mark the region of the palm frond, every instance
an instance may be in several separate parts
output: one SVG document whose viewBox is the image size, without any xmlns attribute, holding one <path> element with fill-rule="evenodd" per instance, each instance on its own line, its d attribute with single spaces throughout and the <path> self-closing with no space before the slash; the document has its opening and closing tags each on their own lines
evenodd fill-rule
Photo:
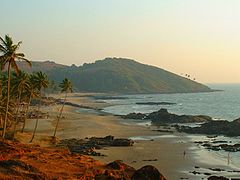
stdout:
<svg viewBox="0 0 240 180">
<path fill-rule="evenodd" d="M 3 48 L 4 46 L 6 50 L 7 48 L 8 47 L 6 42 L 5 41 L 2 37 L 0 37 L 1 43 L 3 46 Z"/>
<path fill-rule="evenodd" d="M 11 63 L 11 67 L 15 70 L 18 75 L 20 71 L 16 62 L 17 61 L 12 60 L 14 61 L 9 62 Z"/>
<path fill-rule="evenodd" d="M 18 59 L 24 61 L 31 67 L 32 67 L 32 65 L 31 61 L 25 58 L 21 57 L 17 57 Z"/>
<path fill-rule="evenodd" d="M 0 52 L 5 53 L 7 52 L 6 48 L 2 45 L 0 43 Z"/>
<path fill-rule="evenodd" d="M 8 35 L 5 35 L 5 43 L 7 46 L 8 47 L 12 47 L 13 43 L 13 42 L 12 38 Z"/>
</svg>

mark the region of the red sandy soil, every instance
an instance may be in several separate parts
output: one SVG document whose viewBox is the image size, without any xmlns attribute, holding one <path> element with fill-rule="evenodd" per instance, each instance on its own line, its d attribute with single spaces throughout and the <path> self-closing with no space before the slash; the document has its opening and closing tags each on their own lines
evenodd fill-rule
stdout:
<svg viewBox="0 0 240 180">
<path fill-rule="evenodd" d="M 19 143 L 0 139 L 0 179 L 80 179 L 84 180 L 99 179 L 131 179 L 136 171 L 135 169 L 119 161 L 116 161 L 107 165 L 95 160 L 88 156 L 77 154 L 71 154 L 67 149 L 51 148 L 47 148 L 34 145 L 24 144 Z M 158 179 L 164 179 L 161 174 Z"/>
</svg>

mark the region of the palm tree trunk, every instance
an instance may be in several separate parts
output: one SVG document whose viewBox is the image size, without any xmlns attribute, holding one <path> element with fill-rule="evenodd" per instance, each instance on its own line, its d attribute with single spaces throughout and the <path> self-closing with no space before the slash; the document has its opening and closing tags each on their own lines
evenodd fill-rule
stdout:
<svg viewBox="0 0 240 180">
<path fill-rule="evenodd" d="M 25 127 L 28 114 L 29 108 L 31 101 L 31 97 L 30 95 L 27 107 L 25 114 L 23 125 L 21 132 L 22 134 L 24 131 Z"/>
<path fill-rule="evenodd" d="M 57 127 L 58 129 L 59 122 L 62 116 L 63 109 L 66 102 L 67 94 L 67 92 L 66 92 L 63 104 L 61 108 L 60 113 L 57 119 L 57 123 L 55 129 L 53 137 L 56 137 Z"/>
<path fill-rule="evenodd" d="M 16 116 L 17 118 L 18 114 L 20 107 L 21 95 L 21 93 L 22 95 L 21 90 L 18 95 L 18 98 L 16 110 Z"/>
<path fill-rule="evenodd" d="M 4 122 L 3 129 L 2 138 L 4 139 L 5 137 L 7 125 L 7 121 L 9 108 L 10 92 L 10 86 L 11 74 L 10 76 L 11 70 L 11 65 L 9 61 L 8 68 L 8 77 L 7 92 L 7 100 L 6 109 Z"/>
<path fill-rule="evenodd" d="M 21 92 L 20 90 L 18 97 L 17 107 L 16 112 L 16 117 L 14 125 L 14 131 L 13 129 L 12 139 L 14 139 L 15 134 L 17 126 L 19 120 L 18 117 L 19 119 L 18 115 L 20 107 L 21 96 Z"/>
<path fill-rule="evenodd" d="M 40 109 L 41 103 L 41 96 L 42 98 L 41 93 L 42 95 L 41 90 L 40 88 L 40 101 L 39 101 L 37 113 L 37 117 L 34 130 L 32 137 L 30 141 L 30 144 L 32 142 L 35 136 L 38 124 L 39 118 Z"/>
</svg>

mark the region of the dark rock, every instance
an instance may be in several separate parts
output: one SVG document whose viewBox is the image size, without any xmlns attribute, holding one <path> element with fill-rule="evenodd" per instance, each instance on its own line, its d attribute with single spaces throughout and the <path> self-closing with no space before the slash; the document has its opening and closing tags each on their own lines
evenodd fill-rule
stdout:
<svg viewBox="0 0 240 180">
<path fill-rule="evenodd" d="M 135 104 L 140 105 L 176 105 L 176 103 L 166 102 L 138 102 Z"/>
<path fill-rule="evenodd" d="M 127 165 L 120 160 L 115 160 L 117 161 L 114 161 L 106 165 L 106 167 L 111 169 L 118 170 L 133 171 L 131 172 L 136 171 L 134 168 Z"/>
<path fill-rule="evenodd" d="M 193 172 L 189 172 L 195 175 L 198 175 L 202 173 L 195 171 L 191 171 Z"/>
<path fill-rule="evenodd" d="M 160 109 L 159 111 L 151 113 L 144 119 L 147 119 L 152 120 L 152 124 L 157 125 L 163 123 L 194 123 L 205 122 L 212 121 L 212 118 L 208 116 L 200 115 L 196 116 L 188 115 L 180 115 L 172 114 L 167 111 L 167 109 Z"/>
<path fill-rule="evenodd" d="M 226 171 L 224 169 L 216 168 L 208 168 L 213 171 L 219 172 Z"/>
<path fill-rule="evenodd" d="M 172 114 L 167 111 L 168 110 L 163 108 L 158 111 L 148 114 L 136 113 L 132 113 L 125 115 L 121 116 L 122 118 L 127 119 L 146 119 L 151 120 L 153 125 L 157 125 L 157 126 L 165 124 L 178 123 L 196 123 L 212 121 L 212 118 L 208 116 L 200 115 L 196 116 L 188 115 L 180 115 Z"/>
<path fill-rule="evenodd" d="M 145 119 L 146 115 L 141 113 L 129 113 L 129 114 L 121 116 L 123 119 L 141 119 L 139 120 Z"/>
<path fill-rule="evenodd" d="M 133 146 L 134 142 L 133 140 L 129 139 L 114 139 L 112 143 L 112 146 Z"/>
<path fill-rule="evenodd" d="M 213 175 L 210 173 L 202 173 L 207 176 Z"/>
<path fill-rule="evenodd" d="M 145 161 L 151 162 L 154 161 L 158 161 L 158 159 L 149 159 L 147 160 L 142 160 Z"/>
<path fill-rule="evenodd" d="M 225 144 L 213 145 L 209 143 L 204 143 L 206 144 L 201 144 L 202 146 L 206 148 L 211 150 L 218 151 L 223 150 L 229 152 L 235 152 L 240 151 L 240 144 L 233 144 L 235 145 Z"/>
<path fill-rule="evenodd" d="M 130 177 L 132 177 L 136 170 L 132 167 L 127 165 L 120 160 L 116 160 L 116 161 L 110 163 L 106 165 L 106 168 L 109 169 L 114 170 L 123 171 L 128 178 L 124 178 L 126 179 L 130 179 Z"/>
<path fill-rule="evenodd" d="M 138 170 L 134 173 L 131 179 L 134 180 L 166 180 L 166 179 L 155 167 L 148 165 L 150 166 L 145 166 Z"/>
<path fill-rule="evenodd" d="M 231 122 L 223 120 L 213 121 L 209 121 L 203 124 L 199 127 L 190 127 L 182 126 L 177 128 L 178 131 L 183 132 L 194 134 L 198 134 L 217 135 L 224 135 L 232 137 L 235 136 L 240 136 L 240 130 L 239 132 L 240 126 L 239 119 Z"/>
<path fill-rule="evenodd" d="M 212 176 L 207 179 L 209 180 L 230 180 L 228 178 L 221 176 Z"/>
<path fill-rule="evenodd" d="M 56 146 L 59 147 L 67 147 L 70 151 L 72 153 L 77 153 L 86 155 L 97 156 L 105 156 L 100 153 L 95 152 L 95 149 L 101 149 L 105 147 L 116 146 L 121 146 L 119 147 L 126 146 L 132 146 L 134 143 L 134 141 L 130 139 L 115 139 L 114 136 L 108 136 L 104 137 L 94 137 L 82 139 L 74 139 L 76 138 L 68 139 L 64 139 L 59 142 Z"/>
</svg>

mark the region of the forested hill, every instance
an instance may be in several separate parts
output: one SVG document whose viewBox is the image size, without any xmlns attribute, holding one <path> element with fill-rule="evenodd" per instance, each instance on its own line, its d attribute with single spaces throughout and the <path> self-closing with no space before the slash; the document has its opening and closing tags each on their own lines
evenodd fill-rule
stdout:
<svg viewBox="0 0 240 180">
<path fill-rule="evenodd" d="M 172 93 L 195 92 L 205 92 L 212 91 L 209 87 L 186 78 L 177 75 L 157 67 L 147 65 L 139 63 L 133 60 L 118 58 L 105 58 L 107 59 L 95 61 L 95 63 L 87 64 L 78 67 L 74 65 L 70 66 L 60 65 L 53 62 L 48 61 L 44 62 L 33 62 L 33 66 L 32 69 L 24 67 L 22 63 L 19 65 L 26 71 L 36 71 L 40 70 L 48 74 L 49 78 L 54 81 L 58 82 L 62 81 L 65 77 L 70 79 L 73 83 L 75 88 L 79 91 L 90 92 L 100 92 L 123 93 Z"/>
</svg>

